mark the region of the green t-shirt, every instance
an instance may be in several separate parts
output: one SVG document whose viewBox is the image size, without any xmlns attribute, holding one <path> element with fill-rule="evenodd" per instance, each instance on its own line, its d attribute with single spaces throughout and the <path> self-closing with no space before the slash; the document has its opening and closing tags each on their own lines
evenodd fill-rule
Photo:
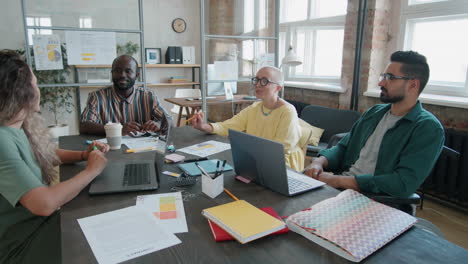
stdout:
<svg viewBox="0 0 468 264">
<path fill-rule="evenodd" d="M 0 126 L 0 263 L 12 262 L 15 259 L 21 259 L 25 254 L 24 250 L 31 245 L 30 241 L 36 238 L 48 221 L 49 217 L 42 217 L 33 214 L 19 203 L 22 196 L 32 189 L 43 185 L 41 175 L 41 171 L 36 161 L 28 140 L 23 130 L 4 126 Z"/>
</svg>

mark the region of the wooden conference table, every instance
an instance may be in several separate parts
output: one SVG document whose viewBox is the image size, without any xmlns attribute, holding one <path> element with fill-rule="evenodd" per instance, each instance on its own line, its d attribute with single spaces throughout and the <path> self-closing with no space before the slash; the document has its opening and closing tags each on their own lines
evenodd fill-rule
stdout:
<svg viewBox="0 0 468 264">
<path fill-rule="evenodd" d="M 195 112 L 197 110 L 201 109 L 202 105 L 202 99 L 195 99 L 192 97 L 188 98 L 165 98 L 165 102 L 166 101 L 179 106 L 179 110 L 177 122 L 177 125 L 179 128 L 184 109 L 188 114 L 186 118 L 190 118 Z M 207 105 L 234 104 L 234 114 L 236 114 L 238 108 L 241 109 L 243 104 L 250 104 L 256 101 L 251 99 L 244 99 L 244 97 L 248 95 L 244 94 L 234 95 L 234 100 L 225 100 L 225 96 L 210 96 L 207 100 Z"/>
<path fill-rule="evenodd" d="M 131 260 L 124 263 L 298 263 L 348 263 L 348 261 L 293 232 L 285 234 L 265 237 L 244 245 L 235 241 L 215 242 L 206 219 L 200 214 L 203 209 L 233 201 L 225 192 L 212 199 L 201 192 L 201 184 L 199 180 L 196 185 L 185 187 L 175 187 L 175 178 L 160 174 L 160 188 L 156 191 L 139 192 L 94 196 L 88 195 L 88 186 L 74 199 L 61 208 L 62 263 L 97 263 L 87 241 L 78 224 L 77 219 L 135 205 L 137 195 L 182 191 L 187 222 L 189 232 L 175 235 L 183 242 L 178 245 Z M 414 227 L 363 261 L 369 263 L 465 263 L 468 259 L 468 251 L 461 248 L 429 232 Z M 337 190 L 327 186 L 293 197 L 286 197 L 255 184 L 246 184 L 233 180 L 234 172 L 225 173 L 225 187 L 238 197 L 245 200 L 258 207 L 272 207 L 281 215 L 290 215 L 320 201 L 338 195 Z M 226 138 L 215 135 L 208 135 L 185 126 L 173 129 L 174 144 L 177 149 L 208 140 L 216 140 L 226 142 Z M 132 154 L 123 154 L 126 147 L 122 146 L 122 150 L 110 151 L 107 155 L 110 166 L 114 160 L 151 159 L 155 157 L 160 170 L 179 171 L 174 165 L 163 163 L 161 154 L 151 152 Z M 69 136 L 60 138 L 60 147 L 75 150 L 83 150 L 86 146 L 85 139 L 96 139 L 88 136 Z M 59 166 L 62 181 L 70 178 L 85 167 L 85 162 L 76 164 Z M 213 156 L 212 158 L 227 159 L 232 165 L 232 158 L 229 150 Z M 182 153 L 188 158 L 195 157 Z"/>
</svg>

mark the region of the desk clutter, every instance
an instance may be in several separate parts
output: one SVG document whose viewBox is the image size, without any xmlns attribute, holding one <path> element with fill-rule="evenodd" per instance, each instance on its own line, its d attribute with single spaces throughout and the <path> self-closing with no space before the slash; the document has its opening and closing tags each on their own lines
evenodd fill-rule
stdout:
<svg viewBox="0 0 468 264">
<path fill-rule="evenodd" d="M 374 201 L 359 193 L 353 190 L 349 189 L 342 192 L 335 197 L 324 200 L 305 210 L 292 215 L 287 218 L 286 222 L 290 230 L 299 234 L 342 257 L 355 262 L 359 262 L 382 247 L 389 242 L 414 225 L 418 221 L 414 217 L 401 211 Z"/>
<path fill-rule="evenodd" d="M 224 165 L 223 167 L 222 163 L 217 159 L 212 159 L 210 160 L 205 160 L 186 163 L 178 164 L 177 166 L 184 172 L 188 175 L 191 176 L 201 176 L 202 174 L 202 170 L 203 170 L 208 174 L 213 174 L 216 172 L 224 172 L 228 171 L 233 170 L 232 166 L 223 161 Z"/>
</svg>

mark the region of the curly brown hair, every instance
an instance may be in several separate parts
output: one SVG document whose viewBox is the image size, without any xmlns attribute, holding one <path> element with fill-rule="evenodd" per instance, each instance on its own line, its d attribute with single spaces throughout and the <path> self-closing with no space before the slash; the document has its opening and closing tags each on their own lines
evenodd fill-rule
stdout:
<svg viewBox="0 0 468 264">
<path fill-rule="evenodd" d="M 49 185 L 55 174 L 53 167 L 60 162 L 56 152 L 56 145 L 51 142 L 49 132 L 44 126 L 42 117 L 34 111 L 34 106 L 38 99 L 39 95 L 34 89 L 32 84 L 33 74 L 29 66 L 19 54 L 12 50 L 0 50 L 0 125 L 4 126 L 15 121 L 23 121 L 22 127 L 28 139 L 35 157 L 41 169 L 43 183 Z"/>
</svg>

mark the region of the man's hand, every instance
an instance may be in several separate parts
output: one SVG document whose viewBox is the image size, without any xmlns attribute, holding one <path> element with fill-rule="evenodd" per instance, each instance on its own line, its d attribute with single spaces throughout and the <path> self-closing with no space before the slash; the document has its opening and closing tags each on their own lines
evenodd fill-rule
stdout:
<svg viewBox="0 0 468 264">
<path fill-rule="evenodd" d="M 160 130 L 160 123 L 156 122 L 152 120 L 150 120 L 144 123 L 142 130 L 148 132 L 156 132 Z"/>
<path fill-rule="evenodd" d="M 324 171 L 322 170 L 328 166 L 328 160 L 323 156 L 321 156 L 317 158 L 314 158 L 313 162 L 306 168 L 305 167 L 304 174 L 305 174 L 309 176 L 315 178 L 313 179 L 318 179 L 319 175 Z"/>
<path fill-rule="evenodd" d="M 133 121 L 128 123 L 127 123 L 123 125 L 122 134 L 122 135 L 126 136 L 127 135 L 136 134 L 141 131 L 142 126 L 138 123 Z"/>
<path fill-rule="evenodd" d="M 306 168 L 304 174 L 305 174 L 315 179 L 319 179 L 318 178 L 321 173 L 323 173 L 323 167 L 321 163 L 318 163 L 312 162 L 312 164 Z"/>
</svg>

